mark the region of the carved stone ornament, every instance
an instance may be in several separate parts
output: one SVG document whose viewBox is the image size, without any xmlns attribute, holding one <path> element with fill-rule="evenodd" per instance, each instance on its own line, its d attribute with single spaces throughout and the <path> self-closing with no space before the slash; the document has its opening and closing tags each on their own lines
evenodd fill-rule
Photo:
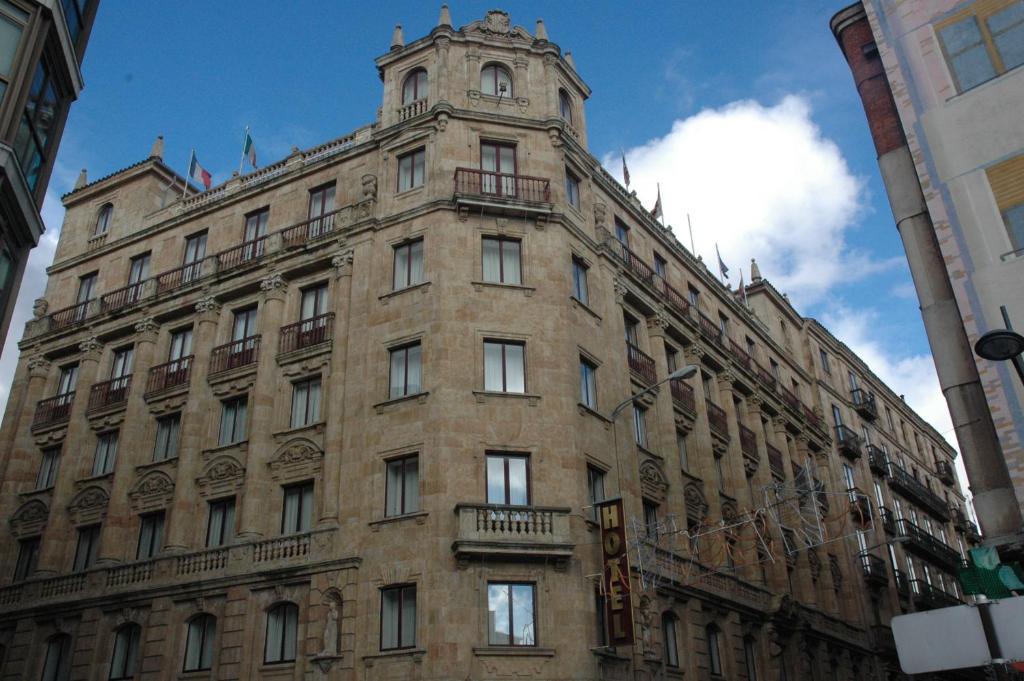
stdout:
<svg viewBox="0 0 1024 681">
<path fill-rule="evenodd" d="M 490 33 L 506 35 L 510 32 L 510 20 L 507 12 L 499 10 L 490 10 L 487 14 L 484 20 L 483 28 Z"/>
<path fill-rule="evenodd" d="M 282 445 L 268 463 L 274 479 L 286 481 L 290 480 L 310 477 L 320 471 L 324 452 L 313 442 L 306 438 L 296 438 Z"/>
<path fill-rule="evenodd" d="M 640 627 L 642 650 L 645 657 L 657 655 L 653 644 L 653 626 L 654 616 L 651 605 L 651 600 L 647 595 L 643 595 L 640 600 L 639 607 L 639 623 Z"/>
<path fill-rule="evenodd" d="M 759 466 L 759 459 L 746 456 L 743 457 L 744 473 L 747 478 L 752 478 L 755 474 Z"/>
<path fill-rule="evenodd" d="M 174 482 L 168 474 L 158 469 L 145 474 L 128 493 L 133 505 L 139 512 L 167 507 L 173 498 Z"/>
<path fill-rule="evenodd" d="M 206 296 L 195 303 L 195 309 L 197 313 L 215 315 L 219 313 L 222 306 L 213 296 Z"/>
<path fill-rule="evenodd" d="M 602 227 L 605 223 L 607 215 L 607 206 L 602 202 L 596 201 L 593 205 L 594 218 L 596 227 Z"/>
<path fill-rule="evenodd" d="M 829 566 L 834 588 L 837 590 L 841 589 L 843 584 L 843 572 L 838 557 L 834 554 L 829 554 Z"/>
<path fill-rule="evenodd" d="M 739 515 L 736 503 L 732 501 L 724 501 L 721 506 L 721 510 L 723 522 L 727 524 L 735 524 L 738 520 Z"/>
<path fill-rule="evenodd" d="M 17 509 L 9 521 L 12 533 L 17 537 L 34 536 L 40 534 L 48 519 L 49 508 L 41 499 L 32 499 Z"/>
<path fill-rule="evenodd" d="M 810 573 L 812 580 L 816 582 L 820 577 L 822 565 L 821 564 L 821 559 L 816 549 L 809 549 L 807 552 Z"/>
<path fill-rule="evenodd" d="M 662 471 L 659 467 L 653 460 L 647 459 L 640 464 L 639 471 L 640 478 L 643 495 L 653 501 L 660 503 L 664 502 L 666 494 L 669 484 Z"/>
<path fill-rule="evenodd" d="M 616 298 L 616 302 L 621 303 L 623 302 L 626 295 L 628 293 L 628 289 L 621 277 L 617 276 L 613 278 L 613 287 Z"/>
<path fill-rule="evenodd" d="M 68 507 L 74 525 L 84 525 L 93 524 L 102 520 L 105 516 L 109 500 L 109 492 L 104 488 L 98 485 L 89 485 L 77 493 L 72 499 Z"/>
<path fill-rule="evenodd" d="M 658 306 L 654 313 L 646 319 L 647 328 L 653 331 L 658 332 L 663 331 L 670 326 L 669 318 L 665 311 L 664 307 Z"/>
<path fill-rule="evenodd" d="M 703 494 L 699 488 L 695 483 L 688 483 L 684 489 L 684 499 L 687 511 L 687 517 L 698 520 L 702 520 L 706 517 L 708 510 L 708 504 Z"/>
<path fill-rule="evenodd" d="M 46 298 L 38 298 L 34 300 L 32 309 L 33 319 L 40 319 L 46 315 L 48 310 L 48 302 Z"/>
<path fill-rule="evenodd" d="M 79 352 L 85 355 L 97 356 L 102 352 L 104 345 L 95 337 L 90 337 L 80 342 L 79 347 Z"/>
<path fill-rule="evenodd" d="M 260 282 L 260 290 L 267 294 L 282 294 L 288 289 L 288 283 L 279 272 L 272 273 Z"/>
<path fill-rule="evenodd" d="M 47 376 L 51 367 L 51 362 L 40 355 L 35 355 L 28 360 L 26 364 L 27 367 L 31 376 L 43 377 Z"/>
<path fill-rule="evenodd" d="M 135 334 L 149 334 L 158 332 L 159 326 L 152 317 L 144 317 L 135 324 Z"/>
<path fill-rule="evenodd" d="M 245 469 L 233 456 L 223 455 L 216 458 L 207 465 L 201 475 L 196 479 L 196 483 L 203 497 L 219 496 L 224 493 L 233 491 L 240 487 L 244 481 Z"/>
<path fill-rule="evenodd" d="M 364 174 L 361 178 L 362 194 L 364 200 L 376 200 L 378 192 L 378 181 L 376 175 L 370 174 Z"/>
</svg>

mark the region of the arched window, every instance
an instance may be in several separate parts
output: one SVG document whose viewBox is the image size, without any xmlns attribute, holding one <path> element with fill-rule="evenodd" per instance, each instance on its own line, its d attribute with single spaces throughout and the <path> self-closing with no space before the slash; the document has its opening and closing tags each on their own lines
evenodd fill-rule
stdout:
<svg viewBox="0 0 1024 681">
<path fill-rule="evenodd" d="M 571 125 L 573 121 L 572 102 L 568 94 L 564 89 L 559 89 L 559 105 L 560 115 L 562 119 Z"/>
<path fill-rule="evenodd" d="M 191 618 L 188 622 L 185 656 L 184 660 L 183 671 L 198 671 L 211 669 L 214 655 L 214 643 L 216 632 L 216 619 L 213 615 L 202 613 Z"/>
<path fill-rule="evenodd" d="M 426 69 L 417 69 L 408 75 L 403 83 L 402 96 L 402 104 L 405 105 L 427 97 L 428 93 L 428 81 Z"/>
<path fill-rule="evenodd" d="M 272 663 L 294 661 L 296 657 L 296 647 L 299 609 L 295 604 L 288 602 L 276 604 L 267 613 L 267 622 L 264 663 Z"/>
<path fill-rule="evenodd" d="M 511 75 L 505 67 L 494 64 L 483 67 L 481 74 L 481 92 L 484 94 L 498 96 L 509 97 L 513 97 L 513 88 Z"/>
<path fill-rule="evenodd" d="M 706 638 L 708 654 L 708 663 L 711 674 L 720 676 L 723 672 L 722 667 L 720 641 L 721 632 L 716 625 L 712 624 L 706 627 Z"/>
<path fill-rule="evenodd" d="M 678 641 L 677 634 L 677 617 L 671 612 L 664 612 L 661 619 L 664 650 L 664 661 L 667 666 L 675 668 L 679 667 Z"/>
<path fill-rule="evenodd" d="M 141 627 L 134 623 L 128 623 L 119 627 L 116 631 L 109 677 L 111 681 L 118 680 L 131 679 L 135 677 L 137 666 L 139 644 L 141 635 Z"/>
<path fill-rule="evenodd" d="M 96 236 L 104 234 L 108 231 L 112 217 L 113 207 L 111 203 L 106 203 L 100 208 L 95 225 L 94 235 Z"/>
<path fill-rule="evenodd" d="M 70 675 L 71 639 L 69 635 L 60 634 L 52 637 L 47 641 L 41 681 L 67 681 Z"/>
</svg>

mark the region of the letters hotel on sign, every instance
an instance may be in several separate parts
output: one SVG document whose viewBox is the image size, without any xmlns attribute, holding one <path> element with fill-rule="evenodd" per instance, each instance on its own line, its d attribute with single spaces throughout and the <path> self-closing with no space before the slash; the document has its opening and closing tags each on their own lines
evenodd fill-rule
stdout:
<svg viewBox="0 0 1024 681">
<path fill-rule="evenodd" d="M 625 531 L 623 506 L 621 498 L 596 504 L 600 520 L 603 561 L 603 588 L 605 596 L 606 615 L 605 620 L 608 631 L 608 645 L 633 645 L 634 639 L 630 574 Z"/>
</svg>

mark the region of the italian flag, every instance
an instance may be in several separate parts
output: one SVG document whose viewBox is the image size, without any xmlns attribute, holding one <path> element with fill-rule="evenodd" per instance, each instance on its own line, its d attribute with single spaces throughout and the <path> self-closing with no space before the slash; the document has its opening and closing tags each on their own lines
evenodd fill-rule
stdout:
<svg viewBox="0 0 1024 681">
<path fill-rule="evenodd" d="M 209 190 L 212 184 L 212 174 L 200 165 L 193 149 L 192 153 L 188 173 L 190 177 L 198 182 L 201 182 L 206 190 Z"/>
<path fill-rule="evenodd" d="M 243 147 L 243 156 L 247 158 L 252 168 L 257 169 L 256 150 L 252 139 L 247 130 Z"/>
</svg>

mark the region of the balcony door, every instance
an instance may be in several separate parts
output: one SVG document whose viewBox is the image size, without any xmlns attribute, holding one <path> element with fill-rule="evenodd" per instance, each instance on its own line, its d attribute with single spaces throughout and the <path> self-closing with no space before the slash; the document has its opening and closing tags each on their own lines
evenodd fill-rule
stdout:
<svg viewBox="0 0 1024 681">
<path fill-rule="evenodd" d="M 256 344 L 256 322 L 257 308 L 253 307 L 242 310 L 235 311 L 232 329 L 232 346 L 230 351 L 229 368 L 253 363 Z"/>
<path fill-rule="evenodd" d="M 269 217 L 269 209 L 265 208 L 247 215 L 244 230 L 244 242 L 246 245 L 244 249 L 243 261 L 263 256 L 264 244 L 262 238 L 266 236 Z"/>
<path fill-rule="evenodd" d="M 299 331 L 298 347 L 305 347 L 319 343 L 325 340 L 327 319 L 322 316 L 327 313 L 327 284 L 323 284 L 302 290 L 300 317 L 301 324 Z"/>
<path fill-rule="evenodd" d="M 495 194 L 501 196 L 516 197 L 516 150 L 514 145 L 488 142 L 482 142 L 481 147 L 482 190 L 483 194 Z"/>
<path fill-rule="evenodd" d="M 141 295 L 142 287 L 141 285 L 149 276 L 151 255 L 147 253 L 131 259 L 128 281 L 128 302 L 134 302 L 138 300 Z"/>
<path fill-rule="evenodd" d="M 118 349 L 114 352 L 107 398 L 110 403 L 122 401 L 126 398 L 133 365 L 133 347 Z"/>
<path fill-rule="evenodd" d="M 333 215 L 336 189 L 334 184 L 313 190 L 310 194 L 308 215 L 309 221 L 309 238 L 316 238 L 333 230 Z"/>
<path fill-rule="evenodd" d="M 61 368 L 57 391 L 57 395 L 65 395 L 75 391 L 78 373 L 78 364 Z"/>
<path fill-rule="evenodd" d="M 191 236 L 186 239 L 183 263 L 184 266 L 182 279 L 184 284 L 200 277 L 201 265 L 206 256 L 207 232 L 202 233 Z"/>
</svg>

